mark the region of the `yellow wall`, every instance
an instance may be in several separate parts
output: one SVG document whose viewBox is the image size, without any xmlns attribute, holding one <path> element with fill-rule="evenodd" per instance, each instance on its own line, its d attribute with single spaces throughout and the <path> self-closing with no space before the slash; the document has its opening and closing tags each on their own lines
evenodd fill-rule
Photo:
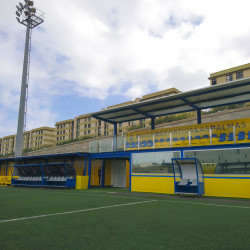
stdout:
<svg viewBox="0 0 250 250">
<path fill-rule="evenodd" d="M 92 160 L 91 165 L 91 172 L 90 181 L 90 185 L 99 186 L 99 182 L 98 171 L 102 165 L 102 160 Z"/>
<path fill-rule="evenodd" d="M 104 181 L 105 185 L 106 186 L 111 186 L 111 160 L 105 160 L 105 183 Z"/>
<path fill-rule="evenodd" d="M 229 197 L 240 198 L 250 198 L 250 176 L 243 176 L 229 175 L 225 176 L 215 175 L 205 175 L 204 181 L 205 189 L 205 196 Z M 159 193 L 174 194 L 174 177 L 148 177 L 145 175 L 142 177 L 136 177 L 136 175 L 132 175 L 132 182 L 131 191 Z"/>
<path fill-rule="evenodd" d="M 85 159 L 84 157 L 82 158 L 75 158 L 74 161 L 74 166 L 76 173 L 76 175 L 81 176 L 79 175 L 83 175 L 84 170 L 85 166 Z"/>
</svg>

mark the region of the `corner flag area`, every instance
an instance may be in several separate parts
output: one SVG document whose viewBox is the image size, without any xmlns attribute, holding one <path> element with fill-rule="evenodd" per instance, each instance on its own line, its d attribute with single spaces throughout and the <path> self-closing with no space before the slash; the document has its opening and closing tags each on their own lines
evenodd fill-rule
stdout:
<svg viewBox="0 0 250 250">
<path fill-rule="evenodd" d="M 12 249 L 92 249 L 204 249 L 249 249 L 250 240 L 249 236 L 250 228 L 250 201 L 245 199 L 226 199 L 182 197 L 166 195 L 127 192 L 125 189 L 111 188 L 93 188 L 89 190 L 68 190 L 38 189 L 7 187 L 0 187 L 1 204 L 0 209 L 0 249 Z"/>
</svg>

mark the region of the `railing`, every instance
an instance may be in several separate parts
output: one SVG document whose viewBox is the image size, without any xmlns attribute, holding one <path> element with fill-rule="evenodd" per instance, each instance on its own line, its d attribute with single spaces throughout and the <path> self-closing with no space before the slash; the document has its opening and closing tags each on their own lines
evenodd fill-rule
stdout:
<svg viewBox="0 0 250 250">
<path fill-rule="evenodd" d="M 245 143 L 250 143 L 250 118 L 242 119 L 220 122 L 186 126 L 185 127 L 167 128 L 152 130 L 148 130 L 128 133 L 124 136 L 119 136 L 116 138 L 111 137 L 95 140 L 81 141 L 70 144 L 61 145 L 56 147 L 31 152 L 26 154 L 27 156 L 61 154 L 80 152 L 89 153 L 100 153 L 120 151 L 141 150 L 167 148 L 188 147 L 205 146 L 226 145 L 228 144 L 233 145 Z"/>
</svg>

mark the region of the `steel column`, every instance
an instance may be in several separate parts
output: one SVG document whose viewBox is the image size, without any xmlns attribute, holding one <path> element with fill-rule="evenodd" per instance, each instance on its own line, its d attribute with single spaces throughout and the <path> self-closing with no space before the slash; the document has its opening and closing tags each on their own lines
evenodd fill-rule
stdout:
<svg viewBox="0 0 250 250">
<path fill-rule="evenodd" d="M 151 130 L 154 130 L 155 128 L 155 118 L 153 116 L 151 119 Z"/>
</svg>

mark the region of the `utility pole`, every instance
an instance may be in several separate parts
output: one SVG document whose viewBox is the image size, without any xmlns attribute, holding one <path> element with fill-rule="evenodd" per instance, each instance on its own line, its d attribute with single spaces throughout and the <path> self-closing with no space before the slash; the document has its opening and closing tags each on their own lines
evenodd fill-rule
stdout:
<svg viewBox="0 0 250 250">
<path fill-rule="evenodd" d="M 31 43 L 31 39 L 32 29 L 44 22 L 44 13 L 38 9 L 34 7 L 34 1 L 24 0 L 25 2 L 24 4 L 20 3 L 16 7 L 17 9 L 16 14 L 16 18 L 18 22 L 26 27 L 26 38 L 24 55 L 23 68 L 21 88 L 20 99 L 19 112 L 18 119 L 17 132 L 15 148 L 15 157 L 22 157 L 23 132 L 25 131 L 26 127 L 27 106 L 28 90 L 29 77 L 30 59 Z"/>
</svg>

